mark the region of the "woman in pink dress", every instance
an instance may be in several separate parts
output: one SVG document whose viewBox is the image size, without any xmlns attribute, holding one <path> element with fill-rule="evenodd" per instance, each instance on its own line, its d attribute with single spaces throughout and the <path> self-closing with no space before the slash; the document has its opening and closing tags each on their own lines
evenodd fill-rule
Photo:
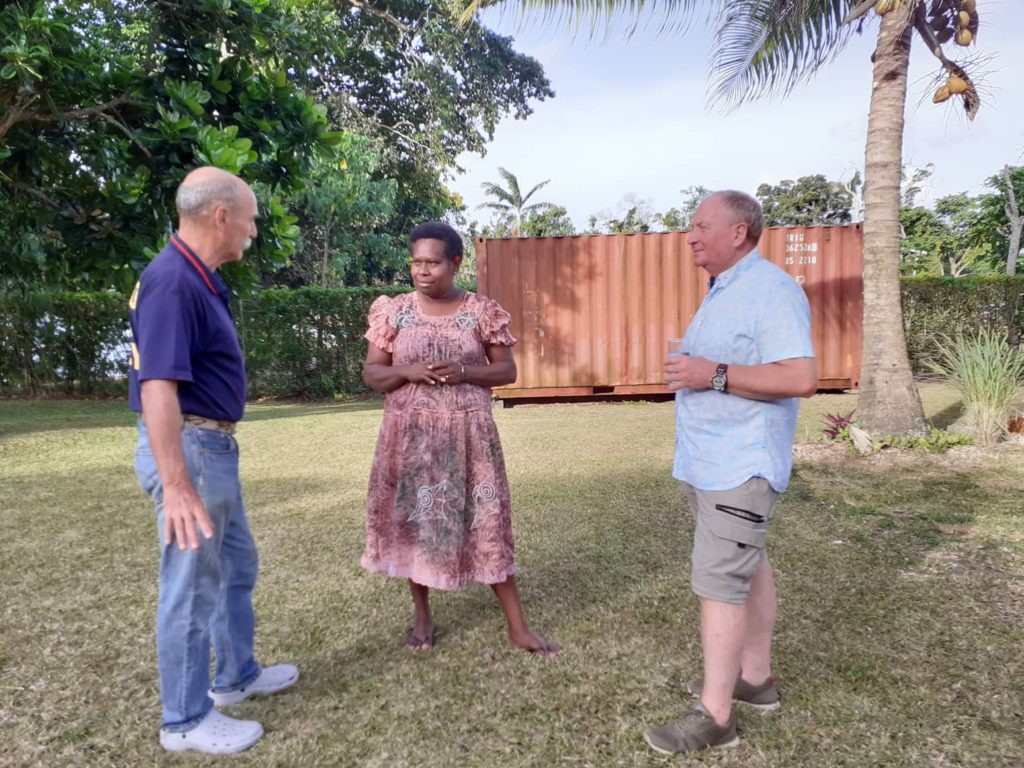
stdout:
<svg viewBox="0 0 1024 768">
<path fill-rule="evenodd" d="M 415 291 L 392 298 L 381 295 L 370 308 L 364 379 L 372 389 L 386 393 L 384 415 L 371 472 L 367 508 L 367 542 L 361 565 L 368 570 L 409 580 L 416 620 L 406 647 L 423 652 L 432 649 L 436 633 L 429 602 L 429 589 L 455 590 L 469 581 L 491 585 L 506 615 L 510 644 L 546 657 L 556 656 L 559 647 L 534 633 L 525 622 L 516 585 L 509 490 L 499 436 L 492 415 L 491 387 L 513 382 L 518 374 L 511 348 L 517 341 L 509 332 L 510 315 L 494 301 L 456 287 L 453 282 L 463 255 L 462 239 L 452 227 L 435 221 L 417 226 L 410 235 L 411 268 Z"/>
</svg>

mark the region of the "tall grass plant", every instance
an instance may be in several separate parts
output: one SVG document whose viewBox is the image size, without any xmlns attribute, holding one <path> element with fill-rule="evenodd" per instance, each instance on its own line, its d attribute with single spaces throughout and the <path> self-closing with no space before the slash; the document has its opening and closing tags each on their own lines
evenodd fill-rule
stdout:
<svg viewBox="0 0 1024 768">
<path fill-rule="evenodd" d="M 966 420 L 975 427 L 979 442 L 989 445 L 1005 435 L 1011 413 L 1021 398 L 1024 375 L 1024 356 L 1017 347 L 1011 346 L 1005 333 L 989 329 L 982 329 L 975 334 L 958 334 L 952 337 L 943 336 L 938 339 L 936 360 L 928 362 L 930 370 L 946 379 L 962 396 Z"/>
</svg>

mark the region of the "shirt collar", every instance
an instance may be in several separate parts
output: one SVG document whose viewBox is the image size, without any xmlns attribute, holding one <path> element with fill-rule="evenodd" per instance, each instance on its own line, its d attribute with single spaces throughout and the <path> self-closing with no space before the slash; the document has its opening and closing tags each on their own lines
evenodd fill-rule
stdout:
<svg viewBox="0 0 1024 768">
<path fill-rule="evenodd" d="M 718 275 L 709 279 L 709 292 L 712 290 L 722 290 L 737 279 L 762 259 L 757 247 L 743 257 L 731 267 Z"/>
<path fill-rule="evenodd" d="M 176 231 L 170 238 L 170 243 L 179 253 L 198 273 L 210 291 L 217 295 L 225 292 L 227 288 L 226 283 L 214 272 L 207 267 L 190 246 L 181 239 Z"/>
</svg>

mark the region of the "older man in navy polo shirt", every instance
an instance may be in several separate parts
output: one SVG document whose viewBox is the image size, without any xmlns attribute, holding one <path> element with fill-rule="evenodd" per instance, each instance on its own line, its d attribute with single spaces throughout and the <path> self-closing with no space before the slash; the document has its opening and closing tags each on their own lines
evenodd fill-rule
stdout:
<svg viewBox="0 0 1024 768">
<path fill-rule="evenodd" d="M 262 669 L 253 656 L 254 616 L 251 597 L 258 571 L 257 551 L 248 527 L 240 489 L 235 424 L 242 418 L 247 391 L 243 358 L 230 311 L 228 288 L 216 271 L 222 264 L 240 260 L 256 234 L 257 202 L 250 188 L 238 177 L 209 166 L 190 172 L 176 193 L 180 229 L 144 271 L 130 299 L 129 310 L 133 338 L 129 396 L 132 409 L 141 414 L 135 464 L 141 486 L 155 501 L 161 555 L 156 635 L 163 715 L 160 742 L 166 750 L 229 753 L 247 749 L 263 735 L 259 722 L 232 719 L 213 708 L 287 688 L 298 679 L 298 669 L 286 663 Z M 216 660 L 214 680 L 210 685 L 211 640 Z"/>
<path fill-rule="evenodd" d="M 725 191 L 712 194 L 698 207 L 688 239 L 696 264 L 710 273 L 709 291 L 685 333 L 682 354 L 669 357 L 665 365 L 666 381 L 676 393 L 677 446 L 673 474 L 680 481 L 695 521 L 691 584 L 700 601 L 705 676 L 688 683 L 699 704 L 675 722 L 645 731 L 646 742 L 658 752 L 677 753 L 738 744 L 731 708 L 733 700 L 764 710 L 778 708 L 780 700 L 771 671 L 770 653 L 777 605 L 772 572 L 765 550 L 767 529 L 776 501 L 788 484 L 792 466 L 792 446 L 800 398 L 814 394 L 817 384 L 808 301 L 794 278 L 762 258 L 756 249 L 764 224 L 759 202 L 741 192 Z"/>
</svg>

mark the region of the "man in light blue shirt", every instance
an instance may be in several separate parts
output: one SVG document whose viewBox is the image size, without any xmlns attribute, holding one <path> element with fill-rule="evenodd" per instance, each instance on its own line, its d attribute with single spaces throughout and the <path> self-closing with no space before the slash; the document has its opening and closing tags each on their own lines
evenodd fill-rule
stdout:
<svg viewBox="0 0 1024 768">
<path fill-rule="evenodd" d="M 791 276 L 762 258 L 756 249 L 764 223 L 759 202 L 742 192 L 726 191 L 713 193 L 697 208 L 688 241 L 693 249 L 695 264 L 710 273 L 710 289 L 684 336 L 682 354 L 670 356 L 665 365 L 666 382 L 676 393 L 677 446 L 672 474 L 680 480 L 695 522 L 691 586 L 700 599 L 705 677 L 690 681 L 690 691 L 700 697 L 697 706 L 678 720 L 644 732 L 648 744 L 661 753 L 677 753 L 738 744 L 731 708 L 734 700 L 765 710 L 779 707 L 779 697 L 771 672 L 770 651 L 777 604 L 773 576 L 765 551 L 766 534 L 775 503 L 788 484 L 792 466 L 792 446 L 800 397 L 811 397 L 817 386 L 809 307 L 804 292 Z"/>
</svg>

